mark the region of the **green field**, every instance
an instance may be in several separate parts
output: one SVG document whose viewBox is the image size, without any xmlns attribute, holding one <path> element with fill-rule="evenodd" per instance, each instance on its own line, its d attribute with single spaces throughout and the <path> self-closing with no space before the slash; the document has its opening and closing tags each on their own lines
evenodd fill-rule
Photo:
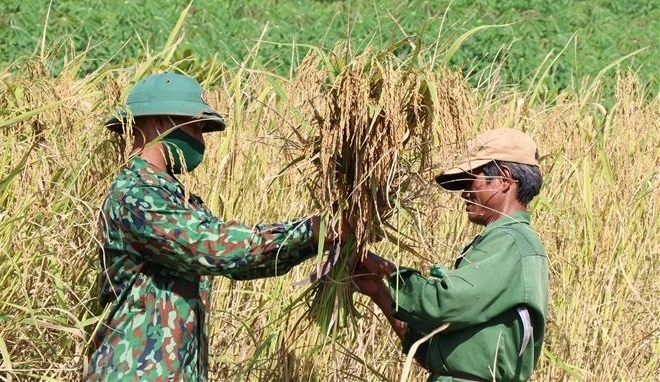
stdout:
<svg viewBox="0 0 660 382">
<path fill-rule="evenodd" d="M 186 16 L 187 3 L 168 1 L 53 1 L 48 17 L 48 2 L 4 0 L 0 10 L 0 381 L 76 381 L 85 369 L 91 334 L 104 314 L 97 301 L 96 278 L 100 271 L 96 224 L 101 201 L 128 151 L 101 123 L 122 103 L 136 80 L 150 73 L 182 70 L 198 78 L 209 90 L 209 103 L 227 117 L 227 131 L 208 135 L 205 160 L 194 173 L 180 178 L 221 219 L 253 224 L 321 213 L 325 195 L 313 187 L 320 178 L 314 157 L 319 135 L 317 112 L 327 111 L 322 102 L 338 85 L 337 78 L 356 67 L 376 68 L 374 95 L 349 88 L 340 94 L 369 94 L 363 118 L 376 118 L 382 110 L 402 136 L 410 129 L 427 138 L 401 153 L 414 180 L 407 205 L 399 204 L 389 223 L 410 248 L 395 240 L 375 242 L 370 248 L 397 263 L 427 272 L 431 264 L 453 265 L 457 250 L 479 231 L 467 221 L 460 198 L 432 185 L 432 174 L 454 162 L 457 144 L 489 127 L 514 127 L 528 132 L 539 145 L 544 186 L 530 207 L 534 224 L 549 254 L 551 293 L 547 330 L 540 362 L 532 381 L 656 381 L 660 372 L 660 149 L 660 97 L 658 93 L 658 6 L 651 2 L 526 2 L 520 1 L 456 2 L 439 6 L 430 1 L 390 2 L 286 1 L 196 1 Z M 210 317 L 210 376 L 212 381 L 421 381 L 428 373 L 414 363 L 408 373 L 398 339 L 364 296 L 353 295 L 358 316 L 328 338 L 312 314 L 309 290 L 292 285 L 316 269 L 312 260 L 281 277 L 243 283 L 216 277 Z M 401 118 L 412 109 L 394 106 L 398 97 L 421 103 L 424 119 Z M 422 97 L 402 97 L 407 80 L 420 89 Z M 421 163 L 421 146 L 433 153 Z M 510 46 L 505 61 L 496 52 Z M 505 27 L 478 27 L 516 21 Z M 645 48 L 618 63 L 618 59 Z"/>
<path fill-rule="evenodd" d="M 609 64 L 634 52 L 639 52 L 622 62 L 622 66 L 638 72 L 643 82 L 649 84 L 651 92 L 657 92 L 659 83 L 660 37 L 660 4 L 652 1 L 528 1 L 524 0 L 482 1 L 330 1 L 226 1 L 195 0 L 193 4 L 193 12 L 184 25 L 185 38 L 177 52 L 178 57 L 189 57 L 193 66 L 202 67 L 215 60 L 230 69 L 240 66 L 248 56 L 251 60 L 250 65 L 285 74 L 294 69 L 307 52 L 308 45 L 330 48 L 339 40 L 350 40 L 355 54 L 367 48 L 389 46 L 410 37 L 420 45 L 427 45 L 438 40 L 454 42 L 464 33 L 485 26 L 499 26 L 476 31 L 451 58 L 450 65 L 463 71 L 475 86 L 501 65 L 500 80 L 506 84 L 529 84 L 538 69 L 550 69 L 543 83 L 549 96 L 555 96 L 560 89 L 577 87 L 584 78 L 592 79 Z M 88 53 L 82 71 L 87 72 L 107 63 L 117 65 L 134 62 L 162 48 L 180 13 L 188 5 L 186 1 L 166 0 L 162 1 L 130 0 L 123 1 L 69 0 L 53 1 L 49 9 L 47 1 L 4 0 L 0 5 L 0 64 L 6 65 L 21 57 L 43 49 L 56 51 L 53 72 L 60 70 L 62 60 L 74 54 Z M 411 47 L 404 44 L 400 53 L 405 54 Z"/>
</svg>

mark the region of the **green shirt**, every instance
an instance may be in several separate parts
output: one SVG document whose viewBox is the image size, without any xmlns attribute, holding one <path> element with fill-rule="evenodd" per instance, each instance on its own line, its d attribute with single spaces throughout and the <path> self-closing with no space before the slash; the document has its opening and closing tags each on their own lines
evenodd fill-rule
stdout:
<svg viewBox="0 0 660 382">
<path fill-rule="evenodd" d="M 186 193 L 181 184 L 169 174 L 152 168 L 141 157 L 134 157 L 113 182 L 102 206 L 99 226 L 101 247 L 100 304 L 110 308 L 93 337 L 88 372 L 84 379 L 117 381 L 130 380 L 207 380 L 207 319 L 210 303 L 211 275 L 221 275 L 235 279 L 250 279 L 280 275 L 315 253 L 310 221 L 302 220 L 278 224 L 247 226 L 223 221 L 212 215 L 197 196 Z"/>
<path fill-rule="evenodd" d="M 416 359 L 432 373 L 430 381 L 440 381 L 442 377 L 434 377 L 433 373 L 455 375 L 467 374 L 487 380 L 508 381 L 526 381 L 537 364 L 541 351 L 544 336 L 548 301 L 548 267 L 546 253 L 538 237 L 531 228 L 529 213 L 519 212 L 494 221 L 464 249 L 453 270 L 435 269 L 433 278 L 425 278 L 416 270 L 403 268 L 389 278 L 389 283 L 397 318 L 408 323 L 408 329 L 403 342 L 404 353 L 408 351 L 413 343 L 445 322 L 450 326 L 418 348 Z M 532 332 L 529 342 L 520 355 L 525 329 L 517 307 L 526 307 L 531 319 Z"/>
</svg>

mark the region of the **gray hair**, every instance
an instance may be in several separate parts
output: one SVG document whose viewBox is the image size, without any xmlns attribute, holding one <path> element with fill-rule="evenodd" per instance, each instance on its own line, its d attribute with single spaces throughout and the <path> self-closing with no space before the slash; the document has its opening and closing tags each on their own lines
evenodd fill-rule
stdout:
<svg viewBox="0 0 660 382">
<path fill-rule="evenodd" d="M 543 181 L 539 166 L 520 164 L 520 163 L 500 161 L 493 161 L 479 168 L 485 176 L 492 177 L 502 176 L 501 167 L 506 167 L 510 169 L 512 178 L 518 183 L 517 198 L 521 203 L 528 204 L 535 196 L 539 194 Z"/>
</svg>

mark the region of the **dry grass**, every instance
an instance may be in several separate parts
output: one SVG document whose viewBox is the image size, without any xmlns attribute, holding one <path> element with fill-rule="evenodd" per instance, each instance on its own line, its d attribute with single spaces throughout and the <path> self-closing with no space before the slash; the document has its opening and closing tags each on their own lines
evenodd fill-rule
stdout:
<svg viewBox="0 0 660 382">
<path fill-rule="evenodd" d="M 311 315 L 318 317 L 323 332 L 329 332 L 335 323 L 344 327 L 352 310 L 351 287 L 348 278 L 355 261 L 366 254 L 369 245 L 384 237 L 395 243 L 401 243 L 401 235 L 388 218 L 410 208 L 423 193 L 428 184 L 422 177 L 428 174 L 432 161 L 432 148 L 454 139 L 465 125 L 472 124 L 469 91 L 456 73 L 424 70 L 422 61 L 416 54 L 401 60 L 391 52 L 367 52 L 353 58 L 345 44 L 326 54 L 316 50 L 306 57 L 293 80 L 281 92 L 288 102 L 284 118 L 293 121 L 288 137 L 284 137 L 284 148 L 293 161 L 287 168 L 295 166 L 300 175 L 300 184 L 307 189 L 319 210 L 330 212 L 330 222 L 342 221 L 352 228 L 353 237 L 343 248 L 338 263 L 317 287 Z"/>
<path fill-rule="evenodd" d="M 646 100 L 633 75 L 620 75 L 616 104 L 606 111 L 595 94 L 588 99 L 565 93 L 554 105 L 530 107 L 526 92 L 496 89 L 488 96 L 475 91 L 460 113 L 448 106 L 438 108 L 429 126 L 434 154 L 422 168 L 447 165 L 456 155 L 454 148 L 466 137 L 490 126 L 514 126 L 528 131 L 542 147 L 545 185 L 533 207 L 534 222 L 549 252 L 551 264 L 551 296 L 550 319 L 541 367 L 534 376 L 535 381 L 576 380 L 656 380 L 660 364 L 660 280 L 659 204 L 660 200 L 660 99 Z M 18 71 L 0 73 L 0 361 L 0 380 L 74 380 L 82 369 L 83 353 L 100 312 L 94 301 L 94 280 L 98 270 L 94 223 L 101 197 L 118 167 L 120 154 L 100 124 L 132 74 L 131 70 L 96 73 L 80 80 L 71 75 L 49 78 L 38 61 Z M 311 271 L 313 261 L 283 277 L 249 283 L 217 279 L 211 323 L 212 380 L 398 381 L 403 362 L 396 339 L 383 320 L 369 313 L 373 307 L 360 296 L 358 308 L 364 315 L 353 327 L 327 340 L 307 317 L 303 290 L 291 284 Z M 309 175 L 295 166 L 284 170 L 289 160 L 282 150 L 284 138 L 290 143 L 293 126 L 313 136 L 316 127 L 304 112 L 307 100 L 318 100 L 318 91 L 308 94 L 304 84 L 316 75 L 312 70 L 287 82 L 258 72 L 244 71 L 208 77 L 216 85 L 211 102 L 228 116 L 228 132 L 209 137 L 206 163 L 183 181 L 221 217 L 249 223 L 278 220 L 316 212 L 319 195 L 308 188 Z M 389 221 L 401 234 L 415 242 L 415 257 L 387 241 L 373 247 L 392 260 L 426 269 L 431 262 L 450 263 L 459 247 L 475 232 L 463 216 L 456 197 L 427 186 L 408 210 L 398 209 Z M 452 75 L 438 72 L 423 78 L 442 97 L 460 96 L 461 85 Z M 402 140 L 403 115 L 393 110 L 397 135 L 385 144 L 394 146 Z M 421 380 L 425 373 L 416 367 L 410 380 Z M 395 82 L 401 80 L 387 67 L 381 68 Z M 432 99 L 432 105 L 446 105 Z"/>
</svg>

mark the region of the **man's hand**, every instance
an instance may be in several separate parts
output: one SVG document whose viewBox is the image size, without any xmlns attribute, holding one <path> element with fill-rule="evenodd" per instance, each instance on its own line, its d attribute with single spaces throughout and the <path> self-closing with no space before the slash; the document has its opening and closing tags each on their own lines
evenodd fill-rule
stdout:
<svg viewBox="0 0 660 382">
<path fill-rule="evenodd" d="M 386 278 L 390 276 L 397 268 L 395 264 L 381 257 L 370 251 L 369 251 L 361 263 L 368 272 L 377 276 L 381 278 Z"/>
<path fill-rule="evenodd" d="M 368 296 L 376 296 L 385 292 L 388 292 L 382 278 L 369 271 L 362 263 L 358 263 L 352 274 L 352 279 L 358 292 Z"/>
<path fill-rule="evenodd" d="M 325 235 L 322 239 L 320 236 L 321 224 L 322 217 L 317 215 L 310 218 L 312 229 L 312 235 L 314 242 L 318 244 L 321 239 L 324 244 L 330 243 L 335 240 L 346 241 L 353 233 L 352 228 L 342 220 L 338 223 L 341 225 L 341 230 L 331 224 L 327 224 L 325 231 Z"/>
<path fill-rule="evenodd" d="M 387 277 L 396 270 L 396 266 L 392 263 L 380 257 L 372 252 L 368 252 L 365 258 L 357 264 L 353 272 L 353 281 L 359 292 L 369 296 L 374 297 L 380 294 L 387 294 L 389 293 L 382 279 Z"/>
<path fill-rule="evenodd" d="M 371 252 L 368 252 L 366 257 L 356 265 L 352 275 L 352 279 L 358 291 L 363 294 L 368 295 L 373 302 L 378 306 L 385 316 L 399 338 L 403 341 L 407 328 L 406 323 L 395 318 L 392 298 L 389 290 L 384 282 L 383 278 L 387 277 L 392 273 L 396 271 L 396 266 L 392 263 L 382 258 Z"/>
</svg>

